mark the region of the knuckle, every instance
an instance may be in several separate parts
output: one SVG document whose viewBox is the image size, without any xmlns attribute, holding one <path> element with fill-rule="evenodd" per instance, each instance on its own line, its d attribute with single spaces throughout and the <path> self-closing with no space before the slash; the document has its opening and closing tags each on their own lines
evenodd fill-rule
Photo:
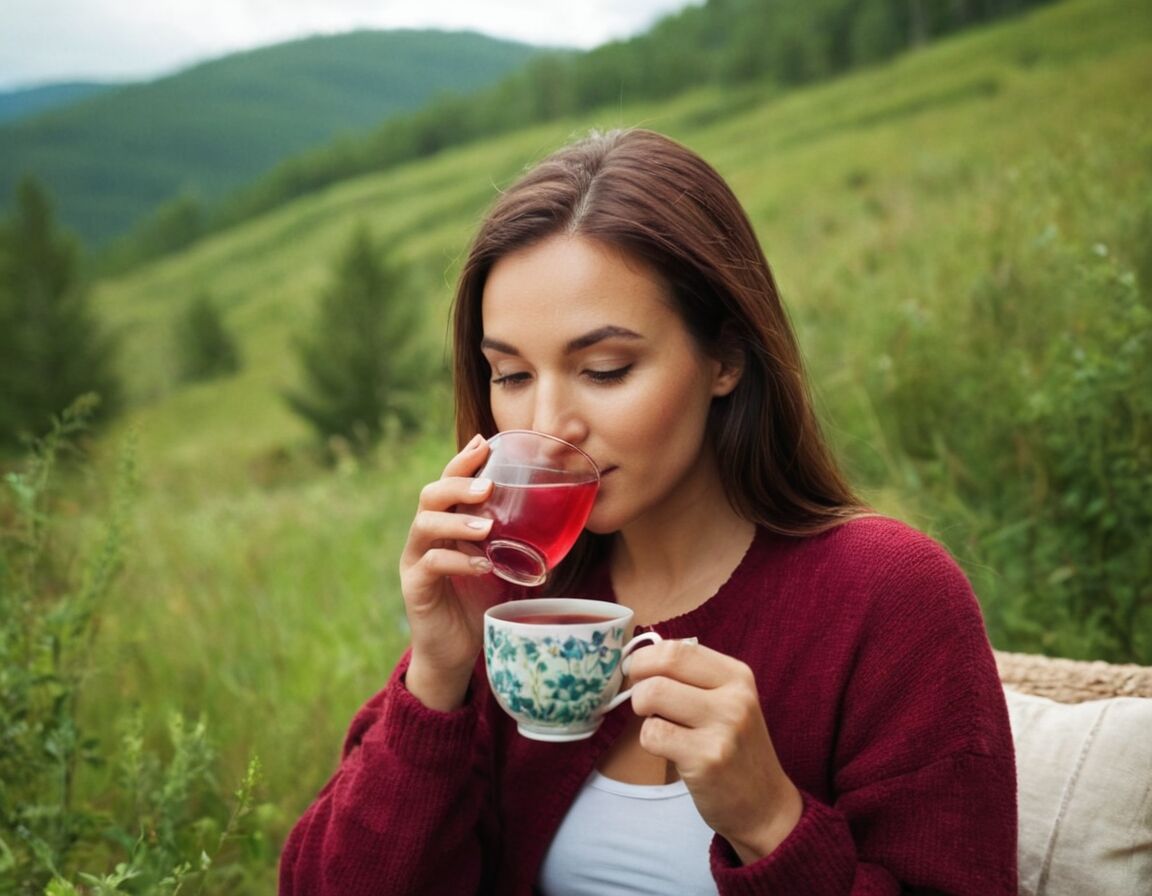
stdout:
<svg viewBox="0 0 1152 896">
<path fill-rule="evenodd" d="M 649 698 L 649 680 L 636 682 L 632 687 L 631 700 L 631 704 L 634 712 L 638 715 L 643 716 L 647 716 L 651 714 L 651 702 Z"/>
<path fill-rule="evenodd" d="M 709 769 L 719 769 L 729 764 L 735 756 L 735 749 L 733 743 L 729 738 L 720 736 L 708 739 L 700 752 L 699 760 L 701 767 Z"/>
<path fill-rule="evenodd" d="M 657 716 L 651 716 L 645 720 L 640 729 L 639 738 L 641 747 L 649 752 L 659 755 L 668 737 L 670 723 L 666 720 Z"/>
<path fill-rule="evenodd" d="M 431 531 L 431 527 L 432 515 L 430 511 L 425 509 L 419 509 L 414 517 L 410 531 L 412 535 L 419 536 Z"/>
<path fill-rule="evenodd" d="M 642 679 L 634 685 L 632 696 L 632 702 L 635 709 L 641 715 L 652 715 L 661 704 L 667 689 L 664 679 L 658 677 Z"/>
</svg>

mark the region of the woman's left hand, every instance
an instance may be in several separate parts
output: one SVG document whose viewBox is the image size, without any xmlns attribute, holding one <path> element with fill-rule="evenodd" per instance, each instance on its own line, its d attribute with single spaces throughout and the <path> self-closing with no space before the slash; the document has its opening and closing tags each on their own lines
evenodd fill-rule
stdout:
<svg viewBox="0 0 1152 896">
<path fill-rule="evenodd" d="M 631 701 L 634 712 L 645 717 L 639 737 L 642 748 L 673 763 L 685 782 L 704 821 L 728 841 L 745 865 L 771 853 L 797 824 L 803 809 L 802 797 L 779 763 L 761 708 L 754 675 L 746 663 L 692 642 L 667 640 L 634 653 L 629 659 L 629 675 L 633 685 Z"/>
</svg>

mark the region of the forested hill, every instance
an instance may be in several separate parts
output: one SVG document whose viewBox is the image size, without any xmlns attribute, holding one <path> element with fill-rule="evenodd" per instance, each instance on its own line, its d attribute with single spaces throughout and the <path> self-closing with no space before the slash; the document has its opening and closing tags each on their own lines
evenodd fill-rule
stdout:
<svg viewBox="0 0 1152 896">
<path fill-rule="evenodd" d="M 208 231 L 223 229 L 256 216 L 300 196 L 357 175 L 377 171 L 459 145 L 523 127 L 607 107 L 666 98 L 710 84 L 732 86 L 754 83 L 782 91 L 873 65 L 962 30 L 978 27 L 1050 3 L 1054 0 L 849 0 L 707 0 L 660 19 L 648 32 L 582 53 L 541 53 L 491 87 L 465 97 L 446 97 L 387 121 L 368 134 L 294 156 L 212 209 L 176 202 L 145 223 L 117 263 L 125 265 L 187 245 Z"/>
<path fill-rule="evenodd" d="M 129 85 L 31 117 L 0 125 L 0 197 L 7 206 L 16 181 L 25 174 L 35 175 L 54 197 L 62 224 L 97 245 L 123 232 L 158 205 L 181 193 L 211 201 L 257 176 L 285 158 L 371 126 L 399 112 L 414 109 L 443 94 L 472 91 L 490 84 L 525 62 L 537 48 L 470 33 L 398 30 L 357 32 L 299 40 L 224 57 L 151 82 Z"/>
</svg>

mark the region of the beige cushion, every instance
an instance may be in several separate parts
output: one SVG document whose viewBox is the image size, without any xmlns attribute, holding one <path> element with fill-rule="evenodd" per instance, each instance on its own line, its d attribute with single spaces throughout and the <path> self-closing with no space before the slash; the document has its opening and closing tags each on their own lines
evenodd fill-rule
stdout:
<svg viewBox="0 0 1152 896">
<path fill-rule="evenodd" d="M 1020 895 L 1029 896 L 1149 896 L 1152 892 L 1152 698 L 1119 697 L 1074 704 L 1061 703 L 1005 688 L 1016 748 L 1019 791 L 1019 817 Z"/>
</svg>

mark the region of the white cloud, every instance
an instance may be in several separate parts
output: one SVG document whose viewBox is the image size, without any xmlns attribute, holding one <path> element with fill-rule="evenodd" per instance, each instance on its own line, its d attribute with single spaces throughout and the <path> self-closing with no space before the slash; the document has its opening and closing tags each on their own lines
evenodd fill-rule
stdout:
<svg viewBox="0 0 1152 896">
<path fill-rule="evenodd" d="M 487 0 L 188 0 L 142 3 L 138 0 L 4 0 L 0 5 L 0 88 L 67 79 L 115 80 L 153 77 L 206 58 L 315 33 L 329 33 L 361 28 L 429 27 L 475 31 L 540 45 L 589 47 L 640 32 L 662 16 L 699 0 Z"/>
</svg>

